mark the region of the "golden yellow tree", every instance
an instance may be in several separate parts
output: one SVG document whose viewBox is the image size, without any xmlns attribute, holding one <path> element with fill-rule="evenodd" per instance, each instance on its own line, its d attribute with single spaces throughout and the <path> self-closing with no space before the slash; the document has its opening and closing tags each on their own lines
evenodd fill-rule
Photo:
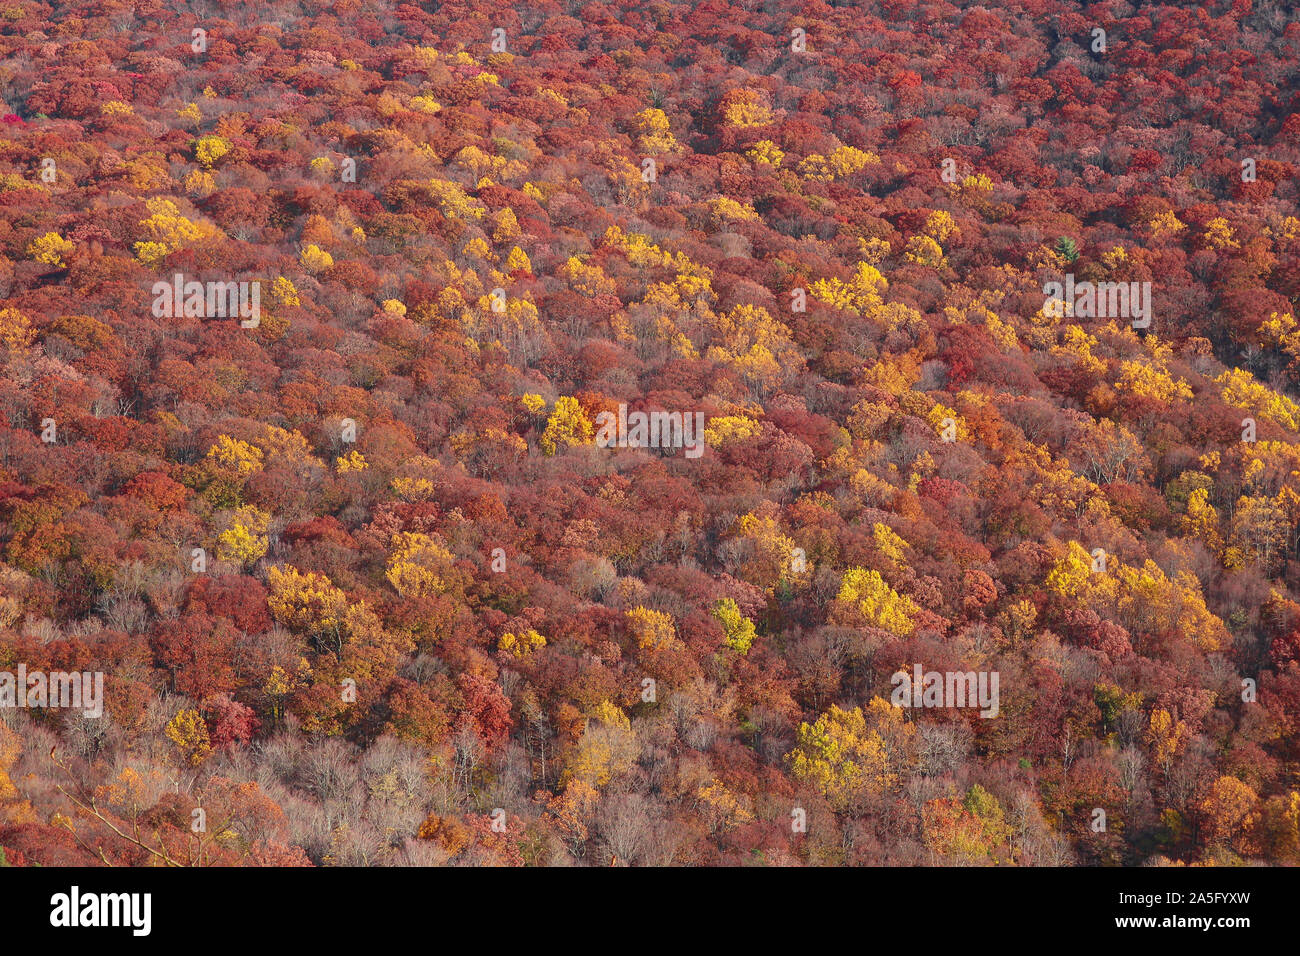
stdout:
<svg viewBox="0 0 1300 956">
<path fill-rule="evenodd" d="M 823 794 L 834 807 L 844 808 L 864 793 L 881 793 L 897 784 L 897 776 L 891 772 L 889 755 L 884 738 L 869 727 L 861 707 L 845 710 L 833 705 L 813 723 L 802 723 L 796 732 L 796 747 L 787 756 L 794 778 L 809 784 Z"/>
<path fill-rule="evenodd" d="M 900 636 L 910 635 L 914 628 L 914 617 L 920 610 L 909 597 L 897 593 L 877 571 L 860 568 L 849 568 L 843 575 L 841 587 L 836 600 L 861 617 L 868 625 L 880 628 Z"/>
<path fill-rule="evenodd" d="M 715 603 L 711 614 L 723 626 L 725 644 L 741 655 L 746 655 L 751 647 L 756 636 L 756 629 L 753 621 L 743 615 L 734 599 L 724 598 Z"/>
<path fill-rule="evenodd" d="M 1078 542 L 1071 541 L 1066 553 L 1047 576 L 1046 585 L 1050 591 L 1068 600 L 1073 600 L 1085 597 L 1093 570 L 1092 557 Z"/>
<path fill-rule="evenodd" d="M 587 722 L 576 748 L 568 762 L 561 783 L 577 782 L 593 788 L 604 786 L 611 778 L 627 771 L 635 761 L 638 750 L 628 717 L 615 704 L 603 700 Z"/>
<path fill-rule="evenodd" d="M 594 426 L 575 398 L 564 395 L 558 399 L 539 443 L 545 455 L 552 456 L 561 448 L 574 445 L 591 443 L 594 438 Z"/>
<path fill-rule="evenodd" d="M 0 346 L 15 350 L 25 349 L 33 344 L 36 338 L 36 332 L 30 320 L 20 311 L 11 307 L 0 308 Z"/>
<path fill-rule="evenodd" d="M 658 108 L 650 107 L 634 115 L 631 125 L 632 130 L 637 136 L 637 147 L 642 153 L 657 154 L 675 151 L 680 148 L 670 130 L 669 120 L 664 112 Z"/>
<path fill-rule="evenodd" d="M 211 753 L 210 740 L 206 724 L 200 714 L 194 710 L 180 710 L 165 728 L 165 734 L 173 743 L 180 758 L 189 765 L 196 766 L 204 761 Z"/>
<path fill-rule="evenodd" d="M 1167 774 L 1177 754 L 1189 737 L 1189 729 L 1183 721 L 1177 720 L 1165 709 L 1157 708 L 1150 715 L 1146 741 L 1151 750 L 1152 760 Z"/>
<path fill-rule="evenodd" d="M 454 585 L 454 555 L 436 539 L 425 533 L 402 532 L 394 536 L 391 553 L 387 563 L 386 577 L 398 593 L 404 597 L 427 597 L 445 593 Z"/>
<path fill-rule="evenodd" d="M 1257 793 L 1248 785 L 1233 776 L 1220 776 L 1210 788 L 1209 792 L 1198 807 L 1205 819 L 1207 838 L 1214 843 L 1231 841 L 1247 823 L 1251 813 L 1258 801 Z"/>
<path fill-rule="evenodd" d="M 1187 510 L 1181 521 L 1181 529 L 1184 534 L 1201 542 L 1215 555 L 1222 555 L 1224 544 L 1219 528 L 1219 515 L 1209 500 L 1208 488 L 1200 487 L 1191 489 L 1187 498 Z"/>
<path fill-rule="evenodd" d="M 509 632 L 503 634 L 498 643 L 498 649 L 511 654 L 515 657 L 521 659 L 526 659 L 536 650 L 547 645 L 546 638 L 533 628 L 523 629 L 519 633 Z"/>
<path fill-rule="evenodd" d="M 195 158 L 205 167 L 210 169 L 224 156 L 229 153 L 231 148 L 230 143 L 218 136 L 210 136 L 197 139 L 195 146 Z"/>
<path fill-rule="evenodd" d="M 304 573 L 291 566 L 284 569 L 272 567 L 269 572 L 270 593 L 268 597 L 268 607 L 275 619 L 291 629 L 329 640 L 340 655 L 343 635 L 343 622 L 348 603 L 346 594 L 334 585 L 326 575 L 314 572 Z"/>
<path fill-rule="evenodd" d="M 720 104 L 720 109 L 724 122 L 729 125 L 744 128 L 763 126 L 771 124 L 774 118 L 772 113 L 766 104 L 764 94 L 755 90 L 740 89 L 731 91 L 724 96 Z"/>
<path fill-rule="evenodd" d="M 905 554 L 906 550 L 910 547 L 905 540 L 886 525 L 878 522 L 873 524 L 872 535 L 876 546 L 880 553 L 896 567 L 901 568 L 906 567 Z"/>
<path fill-rule="evenodd" d="M 302 250 L 300 254 L 300 262 L 308 272 L 315 274 L 331 268 L 334 264 L 333 257 L 328 253 L 315 244 L 309 243 Z"/>
<path fill-rule="evenodd" d="M 250 569 L 267 553 L 268 547 L 267 531 L 271 515 L 253 506 L 246 506 L 237 510 L 231 519 L 230 526 L 218 536 L 218 559 L 238 561 L 246 570 Z"/>
<path fill-rule="evenodd" d="M 63 239 L 57 232 L 49 232 L 36 239 L 29 244 L 27 251 L 35 261 L 58 267 L 66 266 L 64 258 L 75 250 L 75 244 Z"/>
<path fill-rule="evenodd" d="M 655 650 L 673 647 L 678 643 L 675 634 L 675 628 L 672 617 L 667 613 L 640 607 L 636 607 L 624 612 L 629 632 L 635 639 L 639 648 L 649 650 Z"/>
<path fill-rule="evenodd" d="M 746 151 L 746 155 L 755 165 L 767 165 L 775 168 L 780 166 L 786 154 L 771 140 L 760 140 Z"/>
<path fill-rule="evenodd" d="M 244 478 L 262 469 L 263 453 L 259 448 L 245 441 L 221 434 L 205 457 L 222 467 L 229 469 Z"/>
<path fill-rule="evenodd" d="M 145 202 L 150 216 L 139 223 L 145 233 L 146 238 L 134 244 L 137 259 L 147 265 L 154 264 L 167 255 L 194 244 L 222 238 L 224 234 L 214 225 L 205 221 L 193 221 L 181 214 L 180 209 L 174 201 L 160 197 L 156 197 Z"/>
</svg>

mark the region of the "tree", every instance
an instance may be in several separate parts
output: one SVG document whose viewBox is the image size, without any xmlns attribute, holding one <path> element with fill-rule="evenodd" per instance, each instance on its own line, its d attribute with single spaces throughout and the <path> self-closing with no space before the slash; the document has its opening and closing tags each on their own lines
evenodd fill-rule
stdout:
<svg viewBox="0 0 1300 956">
<path fill-rule="evenodd" d="M 173 743 L 182 762 L 191 765 L 197 765 L 203 762 L 210 754 L 212 750 L 206 724 L 200 714 L 194 710 L 180 710 L 165 728 L 166 735 Z"/>
<path fill-rule="evenodd" d="M 1074 263 L 1079 259 L 1079 254 L 1077 244 L 1075 240 L 1068 236 L 1062 236 L 1057 239 L 1054 249 L 1069 265 Z"/>
<path fill-rule="evenodd" d="M 234 691 L 238 686 L 236 671 L 236 648 L 239 634 L 228 620 L 211 616 L 194 608 L 176 619 L 160 622 L 149 641 L 160 665 L 171 673 L 171 688 L 196 700 L 204 700 L 212 696 Z"/>
<path fill-rule="evenodd" d="M 898 594 L 877 571 L 860 568 L 849 568 L 844 574 L 836 600 L 847 613 L 850 619 L 856 617 L 873 627 L 878 627 L 900 636 L 910 634 L 914 626 L 914 619 L 920 608 L 907 596 Z"/>
<path fill-rule="evenodd" d="M 754 622 L 742 615 L 735 600 L 731 598 L 723 598 L 714 605 L 711 614 L 723 626 L 725 644 L 742 656 L 748 654 L 756 636 Z"/>
<path fill-rule="evenodd" d="M 898 786 L 898 753 L 893 752 L 887 739 L 879 731 L 896 723 L 895 708 L 876 697 L 869 705 L 866 715 L 859 707 L 843 710 L 834 705 L 813 723 L 801 723 L 796 734 L 796 747 L 786 757 L 796 779 L 807 782 L 826 797 L 834 807 L 845 808 L 866 795 L 886 792 Z"/>
<path fill-rule="evenodd" d="M 656 611 L 642 607 L 636 607 L 625 612 L 628 630 L 635 642 L 637 647 L 643 650 L 660 650 L 680 646 L 675 635 L 675 628 L 671 616 L 664 612 Z"/>
<path fill-rule="evenodd" d="M 546 638 L 533 628 L 523 629 L 520 633 L 508 632 L 503 634 L 498 643 L 499 650 L 518 659 L 523 659 L 528 657 L 536 650 L 546 645 Z"/>
<path fill-rule="evenodd" d="M 1246 784 L 1234 777 L 1221 776 L 1212 785 L 1208 794 L 1201 802 L 1199 808 L 1205 819 L 1205 831 L 1207 840 L 1212 843 L 1231 841 L 1238 835 L 1258 801 L 1256 793 Z"/>
<path fill-rule="evenodd" d="M 28 247 L 28 252 L 37 262 L 58 267 L 66 267 L 65 258 L 74 251 L 76 245 L 62 238 L 57 232 L 49 232 L 34 240 Z"/>
<path fill-rule="evenodd" d="M 954 797 L 938 798 L 927 802 L 921 810 L 924 843 L 930 851 L 952 863 L 960 865 L 987 865 L 1011 862 L 1011 828 L 1006 821 L 1004 811 L 999 801 L 979 785 L 975 783 L 960 802 Z"/>
<path fill-rule="evenodd" d="M 1188 739 L 1189 733 L 1187 726 L 1183 721 L 1177 720 L 1166 710 L 1158 708 L 1151 713 L 1146 734 L 1146 740 L 1151 752 L 1152 760 L 1167 774 L 1171 768 L 1175 758 Z"/>
<path fill-rule="evenodd" d="M 432 536 L 420 533 L 402 532 L 394 537 L 385 576 L 402 597 L 426 597 L 445 593 L 454 585 L 454 556 Z"/>
<path fill-rule="evenodd" d="M 631 129 L 637 136 L 637 150 L 647 154 L 659 154 L 677 151 L 679 147 L 670 130 L 670 126 L 667 116 L 661 109 L 650 107 L 634 115 L 631 124 Z"/>
<path fill-rule="evenodd" d="M 594 438 L 594 427 L 575 398 L 563 396 L 558 399 L 539 442 L 545 455 L 554 455 L 561 448 L 590 443 Z"/>
<path fill-rule="evenodd" d="M 318 638 L 333 646 L 340 655 L 344 632 L 344 616 L 349 602 L 343 591 L 334 586 L 326 575 L 313 572 L 304 573 L 290 566 L 284 569 L 273 567 L 268 572 L 270 587 L 268 606 L 275 619 L 290 628 Z"/>
<path fill-rule="evenodd" d="M 575 749 L 566 766 L 562 780 L 567 785 L 577 784 L 597 789 L 606 785 L 611 779 L 629 770 L 635 761 L 638 750 L 628 717 L 616 706 L 606 701 L 601 703 L 587 721 Z"/>
<path fill-rule="evenodd" d="M 218 535 L 218 555 L 220 559 L 238 561 L 246 572 L 250 570 L 267 552 L 269 544 L 266 533 L 271 516 L 253 506 L 246 506 L 237 510 L 231 520 L 230 527 Z"/>
</svg>

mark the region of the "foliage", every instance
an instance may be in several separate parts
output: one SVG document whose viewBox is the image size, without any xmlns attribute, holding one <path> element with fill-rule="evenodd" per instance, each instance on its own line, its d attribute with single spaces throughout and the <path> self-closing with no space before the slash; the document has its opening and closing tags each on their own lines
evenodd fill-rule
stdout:
<svg viewBox="0 0 1300 956">
<path fill-rule="evenodd" d="M 104 672 L 107 724 L 24 710 L 0 726 L 0 851 L 9 863 L 147 865 L 847 864 L 1090 865 L 1300 864 L 1297 722 L 1300 711 L 1300 207 L 1294 4 L 1121 5 L 1106 52 L 1088 47 L 1097 11 L 1079 4 L 854 4 L 666 3 L 523 9 L 502 21 L 511 52 L 490 52 L 483 5 L 343 3 L 211 21 L 207 54 L 189 49 L 194 14 L 172 6 L 14 4 L 4 10 L 7 103 L 0 209 L 0 670 Z M 906 710 L 887 704 L 897 672 L 1001 675 L 998 716 L 959 706 Z M 256 323 L 155 308 L 175 275 L 208 288 L 247 282 L 261 294 Z M 596 421 L 646 413 L 666 440 L 634 452 L 596 446 Z M 1117 305 L 1150 287 L 1150 325 Z M 1054 309 L 1053 283 L 1096 293 Z M 188 810 L 208 810 L 209 836 L 190 832 Z"/>
</svg>

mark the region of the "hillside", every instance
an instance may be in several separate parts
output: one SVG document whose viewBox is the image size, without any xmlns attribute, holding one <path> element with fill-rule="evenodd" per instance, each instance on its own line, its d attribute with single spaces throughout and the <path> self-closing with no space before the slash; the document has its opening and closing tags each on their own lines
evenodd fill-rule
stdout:
<svg viewBox="0 0 1300 956">
<path fill-rule="evenodd" d="M 0 848 L 9 864 L 468 865 L 1025 865 L 1300 863 L 1300 115 L 1300 9 L 1275 2 L 798 3 L 727 0 L 501 5 L 339 2 L 14 4 L 0 9 L 0 801 Z"/>
</svg>

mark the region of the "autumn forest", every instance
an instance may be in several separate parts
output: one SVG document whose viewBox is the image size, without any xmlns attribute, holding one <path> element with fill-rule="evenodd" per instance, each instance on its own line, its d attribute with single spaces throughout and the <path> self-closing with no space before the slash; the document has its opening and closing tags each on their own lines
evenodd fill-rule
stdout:
<svg viewBox="0 0 1300 956">
<path fill-rule="evenodd" d="M 0 866 L 1184 866 L 1300 863 L 1300 7 L 1275 0 L 989 0 L 530 2 L 0 0 Z"/>
</svg>

